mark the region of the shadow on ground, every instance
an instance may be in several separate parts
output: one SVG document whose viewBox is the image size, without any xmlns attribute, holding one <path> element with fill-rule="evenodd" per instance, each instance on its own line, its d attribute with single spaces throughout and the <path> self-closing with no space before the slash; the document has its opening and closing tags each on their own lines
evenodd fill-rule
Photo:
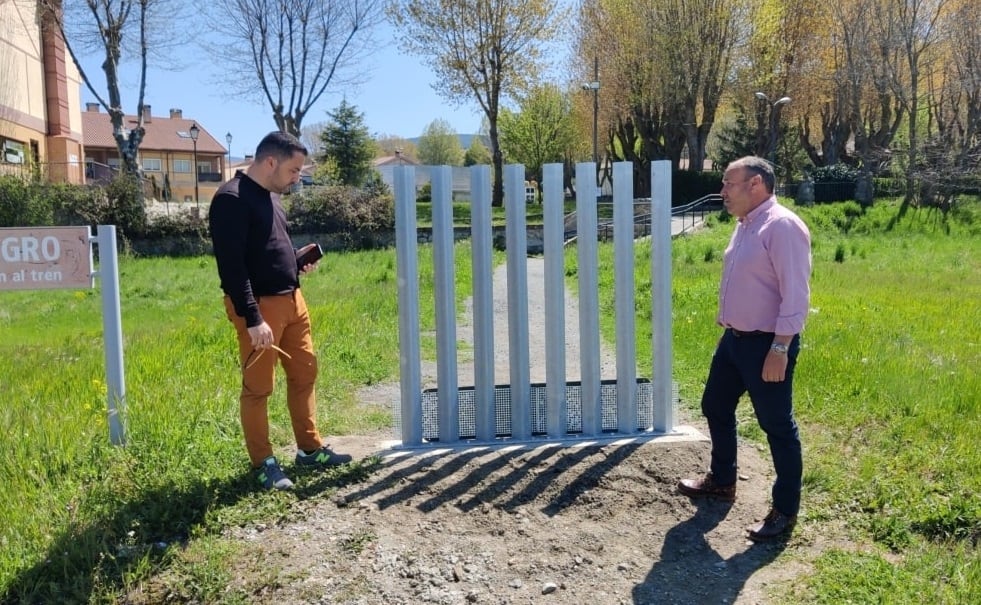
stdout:
<svg viewBox="0 0 981 605">
<path fill-rule="evenodd" d="M 659 559 L 641 583 L 634 587 L 632 595 L 634 605 L 645 605 L 698 602 L 711 603 L 734 603 L 747 581 L 755 572 L 775 560 L 786 547 L 786 541 L 760 544 L 747 541 L 747 548 L 727 559 L 714 550 L 704 537 L 724 520 L 732 508 L 732 504 L 701 499 L 692 501 L 697 510 L 693 516 L 670 529 L 665 536 Z"/>
</svg>

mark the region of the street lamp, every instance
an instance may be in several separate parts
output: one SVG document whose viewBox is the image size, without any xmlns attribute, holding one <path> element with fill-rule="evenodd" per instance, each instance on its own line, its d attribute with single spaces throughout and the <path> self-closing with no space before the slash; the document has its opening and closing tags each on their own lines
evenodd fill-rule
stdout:
<svg viewBox="0 0 981 605">
<path fill-rule="evenodd" d="M 200 209 L 198 187 L 197 158 L 196 145 L 200 131 L 196 124 L 197 123 L 192 123 L 189 132 L 193 145 L 193 168 L 194 176 L 195 200 L 198 210 Z"/>
<path fill-rule="evenodd" d="M 594 57 L 594 79 L 593 81 L 582 84 L 582 89 L 588 91 L 593 91 L 593 160 L 594 164 L 598 164 L 598 94 L 600 87 L 600 83 L 598 79 L 598 57 Z"/>
<path fill-rule="evenodd" d="M 769 118 L 769 136 L 767 148 L 767 155 L 771 164 L 775 164 L 775 159 L 777 140 L 777 127 L 780 107 L 791 102 L 791 98 L 787 96 L 783 96 L 771 104 L 769 98 L 763 92 L 755 92 L 755 97 L 764 103 L 769 106 L 770 113 Z"/>
<path fill-rule="evenodd" d="M 229 178 L 232 176 L 230 171 L 232 166 L 231 153 L 231 146 L 233 138 L 232 134 L 229 131 L 225 136 L 226 141 L 228 150 L 228 166 Z"/>
</svg>

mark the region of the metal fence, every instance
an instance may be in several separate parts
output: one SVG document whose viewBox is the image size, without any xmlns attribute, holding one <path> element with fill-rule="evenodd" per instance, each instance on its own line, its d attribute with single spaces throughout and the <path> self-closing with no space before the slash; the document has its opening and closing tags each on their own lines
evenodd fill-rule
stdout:
<svg viewBox="0 0 981 605">
<path fill-rule="evenodd" d="M 670 162 L 654 162 L 651 167 L 655 192 L 650 204 L 654 234 L 651 238 L 652 353 L 650 381 L 637 377 L 634 270 L 635 211 L 629 209 L 633 198 L 633 167 L 628 161 L 613 164 L 616 352 L 616 379 L 601 381 L 598 280 L 598 244 L 595 236 L 577 240 L 579 312 L 580 381 L 567 382 L 564 267 L 565 223 L 561 164 L 545 165 L 543 185 L 544 227 L 544 343 L 545 383 L 532 383 L 530 376 L 527 231 L 525 221 L 524 166 L 511 164 L 504 169 L 506 228 L 508 385 L 495 384 L 495 341 L 492 260 L 490 166 L 471 167 L 473 328 L 474 386 L 458 387 L 454 242 L 452 223 L 452 173 L 447 166 L 432 169 L 433 228 L 432 269 L 435 297 L 437 388 L 422 391 L 418 237 L 415 216 L 417 175 L 413 166 L 394 170 L 395 189 L 401 398 L 394 414 L 403 447 L 533 441 L 537 439 L 574 440 L 675 433 L 677 391 L 671 377 L 671 271 Z M 577 212 L 580 232 L 597 233 L 597 192 L 594 163 L 577 164 Z"/>
</svg>

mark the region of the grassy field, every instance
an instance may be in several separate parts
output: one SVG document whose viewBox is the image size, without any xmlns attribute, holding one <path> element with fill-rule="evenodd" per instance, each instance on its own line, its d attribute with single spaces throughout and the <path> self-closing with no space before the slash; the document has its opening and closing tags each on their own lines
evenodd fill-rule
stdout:
<svg viewBox="0 0 981 605">
<path fill-rule="evenodd" d="M 99 291 L 0 292 L 0 424 L 0 446 L 5 464 L 0 467 L 0 603 L 111 603 L 143 577 L 168 566 L 192 566 L 200 600 L 212 603 L 222 570 L 220 552 L 196 561 L 180 555 L 173 545 L 204 541 L 228 525 L 282 516 L 287 502 L 252 490 L 237 415 L 238 374 L 233 332 L 224 317 L 213 259 L 125 259 L 120 262 L 128 408 L 128 444 L 124 449 L 108 445 Z M 812 301 L 796 383 L 796 403 L 805 445 L 805 513 L 811 520 L 845 522 L 860 547 L 830 551 L 815 562 L 816 573 L 797 582 L 787 602 L 852 603 L 981 603 L 981 455 L 976 444 L 981 442 L 981 209 L 976 203 L 948 221 L 923 210 L 897 220 L 895 205 L 881 204 L 864 214 L 852 203 L 800 210 L 812 229 L 815 266 Z M 329 255 L 304 283 L 321 361 L 320 396 L 322 431 L 332 434 L 360 434 L 391 427 L 390 409 L 358 406 L 354 395 L 360 386 L 396 379 L 398 368 L 396 281 L 393 250 Z M 685 404 L 696 408 L 717 328 L 713 324 L 721 257 L 732 225 L 713 217 L 708 230 L 674 241 L 674 370 Z M 270 406 L 274 442 L 285 447 L 292 441 L 280 388 Z M 612 319 L 612 248 L 602 245 L 601 298 Z M 423 259 L 422 329 L 431 329 L 433 313 L 429 264 Z M 650 293 L 649 248 L 638 245 L 637 289 Z M 467 295 L 469 259 L 464 244 L 457 251 L 461 298 Z M 639 330 L 649 330 L 649 296 L 641 295 L 637 307 Z M 337 472 L 354 481 L 371 469 L 359 464 Z M 763 439 L 749 417 L 740 429 L 746 438 Z M 650 359 L 650 339 L 638 338 L 638 359 Z M 574 278 L 575 252 L 569 251 L 569 273 Z M 613 342 L 612 325 L 604 325 L 605 337 Z"/>
</svg>

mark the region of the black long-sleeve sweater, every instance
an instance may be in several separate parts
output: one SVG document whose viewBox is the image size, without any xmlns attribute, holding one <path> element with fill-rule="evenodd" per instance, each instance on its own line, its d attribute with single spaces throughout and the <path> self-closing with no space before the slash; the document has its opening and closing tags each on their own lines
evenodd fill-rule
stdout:
<svg viewBox="0 0 981 605">
<path fill-rule="evenodd" d="M 209 213 L 209 226 L 222 290 L 229 296 L 238 315 L 244 317 L 249 328 L 259 325 L 263 322 L 256 297 L 288 293 L 300 288 L 295 252 L 288 230 L 285 213 L 279 201 L 279 195 L 271 193 L 239 170 L 234 177 L 219 188 L 212 201 Z"/>
</svg>

